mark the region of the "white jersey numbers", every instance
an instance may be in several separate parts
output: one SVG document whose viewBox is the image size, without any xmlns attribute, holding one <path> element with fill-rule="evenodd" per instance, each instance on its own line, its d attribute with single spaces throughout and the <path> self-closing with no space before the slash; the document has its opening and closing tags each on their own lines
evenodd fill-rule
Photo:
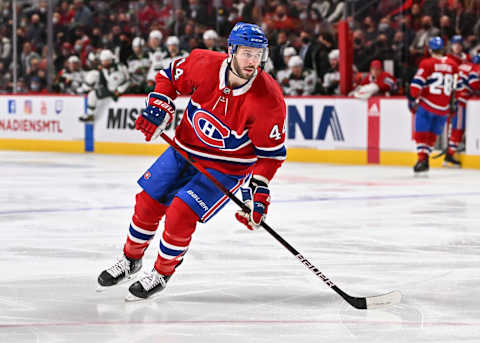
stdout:
<svg viewBox="0 0 480 343">
<path fill-rule="evenodd" d="M 280 133 L 279 128 L 277 124 L 273 126 L 273 127 L 270 133 L 269 138 L 277 140 L 280 140 L 282 137 L 282 134 L 284 134 L 286 131 L 286 127 L 284 122 L 284 125 L 282 129 L 282 133 Z"/>
<path fill-rule="evenodd" d="M 180 58 L 182 59 L 179 59 L 175 66 L 175 72 L 174 79 L 177 80 L 183 73 L 183 69 L 177 67 L 184 62 L 185 62 L 185 58 Z"/>
<path fill-rule="evenodd" d="M 454 79 L 453 75 L 449 74 L 445 74 L 438 72 L 434 72 L 431 76 L 434 81 L 434 82 L 429 85 L 429 89 L 431 94 L 435 94 L 437 95 L 442 94 L 442 92 L 447 96 L 451 96 L 452 90 L 455 86 L 454 83 Z"/>
<path fill-rule="evenodd" d="M 175 71 L 174 79 L 177 80 L 178 80 L 181 75 L 183 74 L 183 70 L 179 68 L 176 68 Z"/>
</svg>

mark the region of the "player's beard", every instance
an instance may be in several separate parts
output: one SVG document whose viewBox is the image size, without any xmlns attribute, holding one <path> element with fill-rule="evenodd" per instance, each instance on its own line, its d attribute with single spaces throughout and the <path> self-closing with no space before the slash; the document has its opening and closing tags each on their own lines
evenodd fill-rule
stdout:
<svg viewBox="0 0 480 343">
<path fill-rule="evenodd" d="M 254 69 L 250 75 L 247 74 L 243 72 L 238 63 L 237 59 L 235 57 L 232 59 L 234 71 L 236 72 L 238 77 L 243 78 L 241 79 L 249 80 L 253 77 L 255 69 Z"/>
</svg>

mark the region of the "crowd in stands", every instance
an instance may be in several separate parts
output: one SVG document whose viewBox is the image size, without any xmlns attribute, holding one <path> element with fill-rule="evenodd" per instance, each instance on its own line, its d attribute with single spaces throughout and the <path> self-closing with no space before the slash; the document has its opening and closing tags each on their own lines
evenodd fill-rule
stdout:
<svg viewBox="0 0 480 343">
<path fill-rule="evenodd" d="M 101 68 L 100 55 L 103 50 L 111 50 L 116 64 L 124 65 L 129 73 L 129 86 L 126 92 L 143 94 L 153 87 L 155 73 L 168 65 L 172 59 L 185 56 L 196 47 L 226 52 L 226 38 L 233 25 L 239 21 L 259 23 L 265 31 L 270 43 L 270 58 L 264 69 L 278 80 L 286 95 L 339 95 L 339 51 L 337 45 L 337 24 L 346 11 L 349 25 L 353 35 L 355 86 L 365 85 L 378 79 L 380 74 L 385 81 L 385 88 L 378 91 L 388 94 L 403 94 L 419 63 L 426 53 L 425 44 L 431 36 L 440 35 L 448 44 L 454 36 L 461 36 L 462 50 L 472 55 L 480 50 L 480 0 L 367 0 L 355 10 L 344 8 L 352 2 L 339 0 L 265 0 L 260 7 L 255 0 L 187 0 L 179 1 L 163 0 L 113 1 L 95 0 L 53 0 L 54 61 L 53 92 L 83 94 L 89 89 L 84 87 L 89 71 Z M 19 3 L 17 35 L 18 77 L 17 92 L 47 92 L 47 14 L 48 2 L 44 0 L 32 0 Z M 11 92 L 13 79 L 12 8 L 10 2 L 1 2 L 0 10 L 0 92 Z"/>
</svg>

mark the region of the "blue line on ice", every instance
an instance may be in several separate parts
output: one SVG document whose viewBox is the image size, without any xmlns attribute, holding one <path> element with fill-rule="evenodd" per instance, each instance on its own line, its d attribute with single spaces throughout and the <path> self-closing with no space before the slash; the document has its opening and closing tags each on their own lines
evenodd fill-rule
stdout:
<svg viewBox="0 0 480 343">
<path fill-rule="evenodd" d="M 303 197 L 295 199 L 275 200 L 272 202 L 279 203 L 313 202 L 342 201 L 354 201 L 358 200 L 362 201 L 367 200 L 384 200 L 416 198 L 457 197 L 480 196 L 480 192 L 466 192 L 464 193 L 442 193 L 420 194 L 405 194 L 383 195 L 364 195 L 356 197 Z M 0 211 L 0 215 L 26 214 L 41 213 L 70 212 L 99 211 L 97 210 L 113 210 L 132 209 L 133 205 L 131 206 L 118 206 L 96 207 L 74 208 L 62 208 L 40 209 L 24 209 Z"/>
</svg>

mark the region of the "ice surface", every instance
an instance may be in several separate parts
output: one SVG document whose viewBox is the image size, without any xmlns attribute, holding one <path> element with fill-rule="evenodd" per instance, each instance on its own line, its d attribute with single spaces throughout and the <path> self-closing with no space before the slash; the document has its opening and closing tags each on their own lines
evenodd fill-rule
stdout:
<svg viewBox="0 0 480 343">
<path fill-rule="evenodd" d="M 14 152 L 0 152 L 0 272 L 0 342 L 90 343 L 125 342 L 139 343 L 220 342 L 480 342 L 480 170 L 432 169 L 428 178 L 413 178 L 411 167 L 348 166 L 286 163 L 271 184 L 272 202 L 266 222 L 342 289 L 353 296 L 369 296 L 400 289 L 404 296 L 402 303 L 389 309 L 362 311 L 353 309 L 302 265 L 265 231 L 250 232 L 234 221 L 235 204 L 231 204 L 208 223 L 199 225 L 184 263 L 157 300 L 138 303 L 124 303 L 128 284 L 104 293 L 95 293 L 97 275 L 121 253 L 138 187 L 135 181 L 153 161 L 154 157 Z M 145 255 L 144 267 L 152 268 L 158 244 L 158 235 Z"/>
</svg>

